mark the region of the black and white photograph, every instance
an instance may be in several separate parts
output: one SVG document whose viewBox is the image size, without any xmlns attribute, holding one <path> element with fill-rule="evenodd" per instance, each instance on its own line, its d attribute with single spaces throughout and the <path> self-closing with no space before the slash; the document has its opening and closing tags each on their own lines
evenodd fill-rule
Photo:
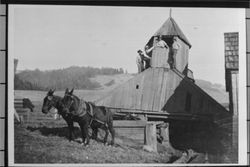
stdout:
<svg viewBox="0 0 250 167">
<path fill-rule="evenodd" d="M 152 165 L 182 165 L 246 164 L 246 100 L 245 90 L 246 62 L 246 38 L 245 9 L 239 8 L 211 8 L 114 6 L 32 5 L 9 5 L 8 45 L 9 49 L 8 68 L 9 117 L 8 152 L 10 165 L 63 165 L 67 164 L 76 165 Z"/>
</svg>

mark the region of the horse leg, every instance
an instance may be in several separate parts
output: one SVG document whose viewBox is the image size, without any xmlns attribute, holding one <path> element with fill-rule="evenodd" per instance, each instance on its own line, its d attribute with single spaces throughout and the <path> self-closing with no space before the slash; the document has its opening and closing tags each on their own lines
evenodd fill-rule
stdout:
<svg viewBox="0 0 250 167">
<path fill-rule="evenodd" d="M 97 139 L 98 128 L 97 127 L 93 127 L 92 125 L 91 129 L 92 127 L 92 137 L 94 140 L 98 140 Z"/>
<path fill-rule="evenodd" d="M 74 130 L 73 121 L 69 120 L 65 121 L 67 122 L 69 131 L 69 141 L 70 141 L 74 140 L 75 134 L 74 135 Z"/>
<path fill-rule="evenodd" d="M 108 128 L 107 127 L 103 128 L 105 129 L 105 134 L 104 141 L 103 141 L 106 146 L 108 134 Z M 105 125 L 104 124 L 104 126 L 105 126 Z"/>
<path fill-rule="evenodd" d="M 89 139 L 88 128 L 88 124 L 86 122 L 83 122 L 79 123 L 79 124 L 81 128 L 82 138 L 82 144 L 87 145 L 89 144 Z"/>
<path fill-rule="evenodd" d="M 89 137 L 88 125 L 89 124 L 85 123 L 84 127 L 83 127 L 85 135 L 85 142 L 84 143 L 86 147 L 88 145 L 90 140 Z"/>
<path fill-rule="evenodd" d="M 112 145 L 114 145 L 115 133 L 115 131 L 113 127 L 113 122 L 109 122 L 108 124 L 108 128 L 110 132 L 112 137 L 111 144 Z"/>
</svg>

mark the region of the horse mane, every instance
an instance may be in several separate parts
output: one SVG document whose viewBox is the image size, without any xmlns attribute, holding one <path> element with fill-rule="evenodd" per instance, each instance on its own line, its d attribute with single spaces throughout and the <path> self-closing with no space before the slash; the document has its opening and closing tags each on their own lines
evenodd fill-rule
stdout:
<svg viewBox="0 0 250 167">
<path fill-rule="evenodd" d="M 76 98 L 76 99 L 80 101 L 80 98 L 77 96 L 73 94 L 71 95 Z"/>
<path fill-rule="evenodd" d="M 63 105 L 62 100 L 63 98 L 59 96 L 55 95 L 53 95 L 54 99 L 55 99 L 56 105 L 60 105 L 56 107 L 60 107 L 58 109 L 62 107 Z"/>
</svg>

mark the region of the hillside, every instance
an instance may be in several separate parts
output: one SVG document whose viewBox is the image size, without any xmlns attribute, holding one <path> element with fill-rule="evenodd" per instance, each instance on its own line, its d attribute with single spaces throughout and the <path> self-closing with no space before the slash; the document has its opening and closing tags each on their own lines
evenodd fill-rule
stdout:
<svg viewBox="0 0 250 167">
<path fill-rule="evenodd" d="M 229 102 L 229 97 L 228 92 L 226 92 L 225 88 L 226 87 L 220 84 L 212 83 L 211 82 L 199 79 L 196 79 L 195 83 L 207 93 L 212 97 L 215 99 L 224 106 L 227 106 Z"/>
<path fill-rule="evenodd" d="M 85 67 L 81 67 L 73 66 L 71 67 L 62 69 L 43 71 L 38 70 L 40 69 L 32 70 L 27 70 L 20 72 L 19 73 L 15 75 L 15 82 L 14 86 L 15 90 L 47 90 L 51 88 L 55 88 L 58 90 L 63 90 L 68 87 L 69 87 L 77 89 L 83 89 L 92 90 L 101 87 L 101 85 L 97 84 L 99 83 L 92 80 L 91 82 L 90 78 L 94 77 L 97 75 L 112 75 L 125 73 L 124 72 L 122 68 L 118 69 L 110 68 L 101 68 Z"/>
</svg>

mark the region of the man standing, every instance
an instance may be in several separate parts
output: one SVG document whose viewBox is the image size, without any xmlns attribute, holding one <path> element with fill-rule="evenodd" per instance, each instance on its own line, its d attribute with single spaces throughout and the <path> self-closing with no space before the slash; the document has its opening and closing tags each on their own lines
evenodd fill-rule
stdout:
<svg viewBox="0 0 250 167">
<path fill-rule="evenodd" d="M 176 57 L 177 53 L 181 46 L 180 45 L 177 41 L 177 37 L 175 36 L 173 37 L 173 41 L 172 48 L 170 50 L 169 54 L 169 58 L 168 63 L 169 61 L 170 67 L 171 69 L 176 68 Z"/>
<path fill-rule="evenodd" d="M 169 49 L 168 45 L 167 44 L 162 38 L 162 36 L 158 36 L 157 39 L 156 46 L 159 47 Z"/>
<path fill-rule="evenodd" d="M 143 58 L 144 60 L 143 52 L 140 50 L 137 51 L 138 54 L 136 58 L 136 62 L 138 69 L 138 73 L 142 72 L 144 69 L 144 65 Z"/>
</svg>

